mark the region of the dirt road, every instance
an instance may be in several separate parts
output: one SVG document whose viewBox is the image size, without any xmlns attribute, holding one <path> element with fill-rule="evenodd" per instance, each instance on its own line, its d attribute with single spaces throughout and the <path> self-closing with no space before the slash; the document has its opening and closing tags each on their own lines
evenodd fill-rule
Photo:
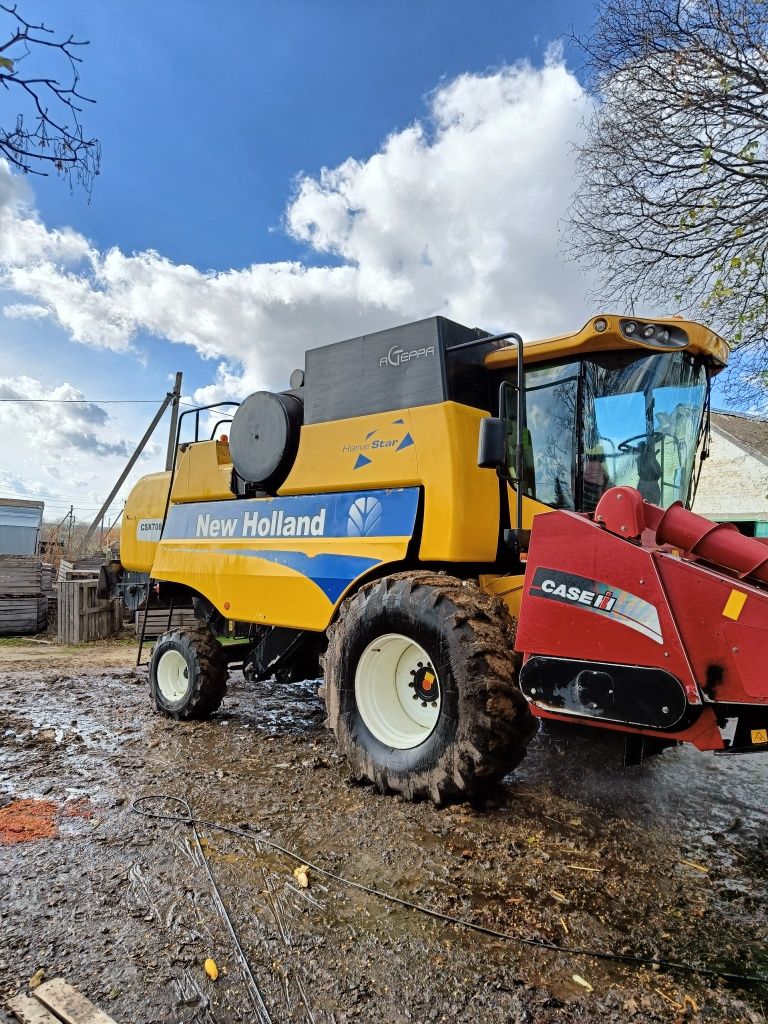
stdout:
<svg viewBox="0 0 768 1024">
<path fill-rule="evenodd" d="M 249 1022 L 465 1022 L 473 1024 L 636 1021 L 763 1022 L 768 986 L 748 986 L 532 947 L 472 934 L 343 886 L 310 870 L 306 890 L 292 874 L 297 863 L 258 844 L 201 826 L 203 848 L 249 962 L 258 992 L 246 982 L 187 826 L 147 821 L 131 811 L 132 801 L 141 794 L 162 793 L 185 797 L 199 817 L 230 824 L 298 851 L 310 862 L 404 898 L 520 936 L 768 975 L 766 891 L 768 872 L 768 765 L 761 755 L 730 760 L 680 749 L 622 775 L 619 746 L 591 734 L 541 732 L 525 761 L 485 808 L 412 805 L 351 785 L 325 728 L 315 683 L 248 686 L 236 675 L 221 713 L 208 723 L 176 725 L 158 716 L 150 706 L 143 670 L 133 671 L 126 647 L 71 653 L 27 647 L 0 648 L 0 1005 L 38 970 L 66 977 L 122 1024 L 179 1021 L 201 1024 Z M 208 980 L 202 965 L 209 956 L 219 965 L 219 980 Z M 19 841 L 19 823 L 41 837 Z"/>
</svg>

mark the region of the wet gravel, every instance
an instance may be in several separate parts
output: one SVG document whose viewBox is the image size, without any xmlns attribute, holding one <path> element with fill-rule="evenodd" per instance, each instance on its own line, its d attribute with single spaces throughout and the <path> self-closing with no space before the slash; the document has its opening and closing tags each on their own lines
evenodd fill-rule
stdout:
<svg viewBox="0 0 768 1024">
<path fill-rule="evenodd" d="M 593 947 L 768 976 L 766 881 L 768 874 L 768 759 L 760 755 L 728 759 L 679 748 L 623 774 L 619 743 L 586 730 L 540 732 L 523 764 L 483 807 L 414 805 L 351 784 L 327 730 L 316 683 L 248 685 L 236 674 L 222 711 L 208 723 L 173 724 L 150 706 L 143 670 L 97 666 L 71 677 L 65 669 L 3 672 L 0 712 L 0 806 L 25 797 L 54 801 L 60 808 L 56 837 L 0 846 L 0 1006 L 39 969 L 72 982 L 119 1022 L 230 1024 L 264 1020 L 211 894 L 206 872 L 187 826 L 148 821 L 130 809 L 137 795 L 156 793 L 185 797 L 199 817 L 227 823 L 299 851 L 304 858 L 371 886 L 498 930 L 575 947 Z M 244 949 L 270 1020 L 277 1022 L 518 1022 L 700 1021 L 764 1022 L 768 986 L 750 986 L 534 948 L 474 934 L 342 886 L 310 870 L 307 890 L 292 875 L 297 864 L 257 843 L 201 827 L 203 848 Z M 212 956 L 221 974 L 212 982 L 202 967 Z"/>
</svg>

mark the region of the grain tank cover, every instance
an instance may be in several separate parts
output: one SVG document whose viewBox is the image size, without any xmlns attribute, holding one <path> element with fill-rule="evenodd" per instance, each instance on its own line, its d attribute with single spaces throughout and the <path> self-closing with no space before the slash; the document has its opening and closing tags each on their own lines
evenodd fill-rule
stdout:
<svg viewBox="0 0 768 1024">
<path fill-rule="evenodd" d="M 455 346 L 489 337 L 488 333 L 475 328 L 468 328 L 439 316 L 307 351 L 304 387 L 305 422 L 309 424 L 438 403 L 450 400 L 484 409 L 488 408 L 488 389 L 483 357 L 496 345 L 492 342 L 452 351 Z"/>
<path fill-rule="evenodd" d="M 289 393 L 274 393 L 263 391 L 248 396 L 236 411 L 230 429 L 229 450 L 237 474 L 246 483 L 258 485 L 267 492 L 280 486 L 292 466 L 297 451 L 303 414 L 303 404 L 299 398 Z"/>
</svg>

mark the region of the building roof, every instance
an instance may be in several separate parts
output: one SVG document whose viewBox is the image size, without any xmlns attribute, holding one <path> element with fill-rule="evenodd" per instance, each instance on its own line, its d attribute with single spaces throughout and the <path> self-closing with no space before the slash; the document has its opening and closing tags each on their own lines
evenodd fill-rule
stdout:
<svg viewBox="0 0 768 1024">
<path fill-rule="evenodd" d="M 43 514 L 43 503 L 37 502 L 13 502 L 11 505 L 10 500 L 0 500 L 0 527 L 19 527 L 30 528 L 36 531 L 40 528 Z"/>
<path fill-rule="evenodd" d="M 0 497 L 0 506 L 11 507 L 16 507 L 30 509 L 44 509 L 44 502 L 30 499 L 17 499 Z"/>
<path fill-rule="evenodd" d="M 768 420 L 757 416 L 712 411 L 711 415 L 712 427 L 742 449 L 764 462 L 768 463 Z"/>
</svg>

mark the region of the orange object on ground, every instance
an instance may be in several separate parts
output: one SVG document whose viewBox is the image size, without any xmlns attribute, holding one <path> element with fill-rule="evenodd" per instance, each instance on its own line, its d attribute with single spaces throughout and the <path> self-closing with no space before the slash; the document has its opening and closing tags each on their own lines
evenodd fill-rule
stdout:
<svg viewBox="0 0 768 1024">
<path fill-rule="evenodd" d="M 15 843 L 55 837 L 58 831 L 55 818 L 58 809 L 54 802 L 45 800 L 24 799 L 13 802 L 0 810 L 0 842 Z"/>
<path fill-rule="evenodd" d="M 94 811 L 90 801 L 86 798 L 81 798 L 66 803 L 61 811 L 63 817 L 78 817 L 88 819 L 93 817 Z"/>
</svg>

